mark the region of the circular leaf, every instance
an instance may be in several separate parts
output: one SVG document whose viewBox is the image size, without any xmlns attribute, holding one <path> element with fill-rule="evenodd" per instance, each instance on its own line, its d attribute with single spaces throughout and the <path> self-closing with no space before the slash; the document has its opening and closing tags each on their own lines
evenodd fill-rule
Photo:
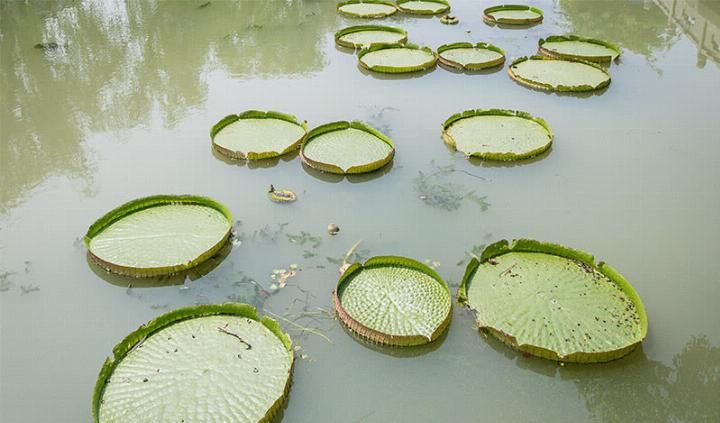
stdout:
<svg viewBox="0 0 720 423">
<path fill-rule="evenodd" d="M 451 297 L 446 284 L 434 270 L 412 259 L 388 256 L 369 259 L 364 265 L 355 264 L 349 267 L 341 277 L 333 294 L 336 311 L 339 317 L 351 330 L 372 341 L 384 344 L 404 346 L 425 344 L 438 338 L 449 324 L 451 317 Z"/>
<path fill-rule="evenodd" d="M 133 200 L 107 213 L 90 227 L 85 237 L 85 243 L 91 259 L 105 269 L 119 274 L 137 277 L 149 277 L 175 273 L 193 267 L 211 257 L 226 243 L 231 229 L 232 215 L 224 206 L 209 198 L 193 196 L 160 195 Z"/>
<path fill-rule="evenodd" d="M 359 63 L 363 67 L 372 71 L 386 73 L 405 73 L 421 71 L 432 68 L 435 64 L 437 60 L 437 54 L 427 47 L 421 47 L 411 44 L 402 45 L 394 44 L 376 44 L 361 50 L 358 54 Z"/>
<path fill-rule="evenodd" d="M 601 362 L 619 358 L 633 350 L 647 335 L 647 319 L 643 304 L 633 287 L 616 271 L 605 263 L 595 263 L 593 255 L 558 245 L 529 240 L 516 240 L 511 244 L 503 240 L 486 248 L 479 260 L 473 259 L 468 266 L 458 294 L 458 301 L 476 311 L 478 325 L 512 347 L 534 355 L 554 360 L 573 362 Z"/>
<path fill-rule="evenodd" d="M 621 51 L 619 47 L 611 43 L 602 40 L 579 37 L 572 35 L 566 36 L 552 36 L 539 40 L 539 52 L 545 56 L 563 59 L 579 59 L 594 62 L 609 62 L 616 59 L 620 55 Z"/>
<path fill-rule="evenodd" d="M 306 133 L 308 125 L 298 122 L 294 116 L 272 111 L 267 112 L 251 110 L 237 115 L 229 115 L 214 125 L 211 131 L 212 143 L 216 150 L 233 159 L 241 159 L 256 160 L 276 157 L 297 149 Z"/>
<path fill-rule="evenodd" d="M 402 12 L 411 14 L 428 15 L 440 14 L 450 10 L 450 4 L 445 0 L 397 0 L 397 7 Z"/>
<path fill-rule="evenodd" d="M 571 91 L 580 92 L 597 90 L 608 86 L 611 81 L 609 73 L 600 66 L 593 63 L 577 60 L 557 59 L 540 56 L 518 58 L 512 63 L 508 69 L 510 77 L 522 84 L 538 89 L 554 91 Z"/>
<path fill-rule="evenodd" d="M 275 321 L 266 317 L 259 319 L 254 307 L 244 304 L 223 304 L 181 308 L 162 315 L 130 334 L 113 349 L 113 357 L 108 359 L 100 371 L 93 398 L 93 414 L 95 423 L 128 422 L 171 422 L 226 421 L 256 423 L 269 421 L 284 403 L 290 384 L 293 360 L 291 341 Z"/>
<path fill-rule="evenodd" d="M 474 45 L 468 42 L 461 42 L 459 43 L 447 44 L 443 45 L 438 48 L 438 59 L 441 64 L 458 69 L 471 70 L 479 70 L 498 66 L 503 64 L 505 60 L 505 54 L 503 50 L 496 46 L 486 43 L 478 43 Z"/>
<path fill-rule="evenodd" d="M 337 10 L 342 14 L 350 17 L 361 18 L 381 18 L 392 15 L 397 12 L 397 9 L 393 3 L 381 0 L 349 0 L 338 3 Z"/>
<path fill-rule="evenodd" d="M 376 130 L 360 122 L 351 122 L 341 121 L 323 125 L 310 131 L 302 145 L 300 154 L 302 161 L 311 167 L 330 173 L 347 174 L 366 173 L 380 168 L 392 160 L 395 150 L 392 142 L 388 137 Z"/>
<path fill-rule="evenodd" d="M 534 7 L 523 5 L 501 5 L 485 9 L 483 18 L 485 22 L 493 24 L 497 23 L 501 24 L 522 25 L 541 22 L 543 18 L 543 10 Z"/>
<path fill-rule="evenodd" d="M 505 161 L 526 159 L 537 155 L 549 149 L 552 142 L 553 134 L 546 122 L 542 119 L 534 117 L 525 112 L 499 109 L 470 110 L 451 116 L 443 125 L 443 138 L 447 144 L 463 152 L 467 155 L 489 160 L 501 160 Z"/>
<path fill-rule="evenodd" d="M 349 48 L 359 48 L 373 44 L 384 43 L 392 44 L 395 43 L 405 43 L 407 40 L 407 32 L 401 28 L 375 25 L 361 25 L 359 26 L 353 26 L 345 28 L 335 33 L 335 40 L 337 45 Z"/>
</svg>

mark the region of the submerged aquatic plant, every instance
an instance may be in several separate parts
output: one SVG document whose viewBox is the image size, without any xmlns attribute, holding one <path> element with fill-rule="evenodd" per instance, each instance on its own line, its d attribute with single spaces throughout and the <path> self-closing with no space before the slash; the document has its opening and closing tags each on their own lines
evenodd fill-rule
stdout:
<svg viewBox="0 0 720 423">
<path fill-rule="evenodd" d="M 460 208 L 464 202 L 468 200 L 474 202 L 479 206 L 481 211 L 486 211 L 490 205 L 487 201 L 487 196 L 478 195 L 475 190 L 468 189 L 463 185 L 447 179 L 450 174 L 456 173 L 462 173 L 478 179 L 485 179 L 481 177 L 468 172 L 456 169 L 454 165 L 440 166 L 435 165 L 434 161 L 431 161 L 432 173 L 426 173 L 422 171 L 418 171 L 418 176 L 414 178 L 414 187 L 418 195 L 419 199 L 429 206 L 449 211 L 454 211 Z"/>
</svg>

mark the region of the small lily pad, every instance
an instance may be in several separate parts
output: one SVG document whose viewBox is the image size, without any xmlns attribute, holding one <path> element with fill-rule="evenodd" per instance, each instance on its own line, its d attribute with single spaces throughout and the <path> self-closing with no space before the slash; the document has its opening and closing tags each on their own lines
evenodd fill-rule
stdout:
<svg viewBox="0 0 720 423">
<path fill-rule="evenodd" d="M 444 13 L 450 10 L 450 4 L 445 0 L 397 0 L 397 7 L 402 12 L 412 14 L 427 15 L 431 15 Z"/>
<path fill-rule="evenodd" d="M 100 372 L 93 396 L 93 417 L 95 423 L 127 422 L 146 423 L 166 421 L 181 422 L 217 421 L 220 415 L 222 421 L 257 423 L 270 421 L 283 405 L 290 387 L 293 357 L 291 340 L 275 321 L 267 317 L 259 318 L 254 307 L 246 304 L 199 305 L 178 309 L 157 317 L 130 334 L 113 349 L 113 356 L 107 359 Z"/>
<path fill-rule="evenodd" d="M 349 17 L 362 18 L 381 18 L 389 16 L 397 12 L 396 6 L 392 3 L 388 1 L 378 0 L 349 0 L 338 3 L 337 10 L 342 14 Z"/>
<path fill-rule="evenodd" d="M 594 257 L 588 253 L 554 244 L 522 239 L 511 242 L 501 241 L 486 247 L 479 259 L 473 258 L 467 268 L 458 293 L 458 302 L 475 310 L 478 326 L 514 348 L 541 357 L 564 362 L 601 362 L 620 358 L 634 349 L 647 335 L 647 317 L 640 297 L 628 281 L 610 266 L 602 262 L 596 263 Z"/>
<path fill-rule="evenodd" d="M 474 45 L 468 42 L 458 42 L 460 43 L 446 44 L 438 47 L 438 59 L 441 64 L 458 69 L 471 70 L 480 70 L 501 65 L 505 62 L 505 52 L 498 47 L 487 43 L 478 43 Z"/>
<path fill-rule="evenodd" d="M 526 112 L 500 109 L 489 109 L 487 110 L 469 110 L 454 115 L 447 119 L 443 125 L 443 138 L 447 144 L 463 152 L 467 155 L 489 160 L 498 160 L 502 161 L 521 160 L 535 156 L 550 148 L 553 137 L 552 131 L 544 120 L 533 116 Z"/>
<path fill-rule="evenodd" d="M 375 44 L 361 50 L 358 54 L 359 63 L 363 67 L 372 71 L 384 73 L 405 73 L 422 71 L 434 67 L 437 60 L 437 54 L 428 47 L 422 47 L 412 44 L 401 45 L 395 44 Z"/>
<path fill-rule="evenodd" d="M 391 161 L 395 151 L 392 141 L 386 136 L 375 129 L 360 122 L 351 122 L 341 121 L 323 125 L 310 131 L 302 145 L 300 154 L 302 161 L 309 166 L 329 173 L 344 174 L 366 173 L 380 168 Z"/>
<path fill-rule="evenodd" d="M 233 159 L 257 160 L 277 157 L 297 149 L 306 133 L 308 125 L 298 122 L 294 116 L 272 111 L 267 112 L 251 110 L 235 115 L 228 115 L 212 127 L 210 134 L 214 148 L 223 154 Z"/>
<path fill-rule="evenodd" d="M 588 38 L 584 38 L 572 35 L 565 36 L 550 36 L 544 39 L 539 40 L 539 52 L 545 56 L 563 59 L 579 59 L 594 62 L 609 62 L 616 59 L 621 53 L 621 49 L 616 45 L 603 40 Z"/>
<path fill-rule="evenodd" d="M 408 258 L 386 256 L 370 258 L 363 266 L 357 263 L 352 265 L 343 273 L 333 294 L 336 311 L 341 321 L 354 332 L 374 342 L 390 345 L 407 346 L 425 344 L 438 338 L 449 325 L 451 317 L 451 298 L 447 285 L 435 271 L 422 263 Z"/>
<path fill-rule="evenodd" d="M 445 15 L 440 18 L 440 22 L 443 24 L 448 25 L 455 25 L 459 23 L 459 19 L 457 17 L 449 15 Z"/>
<path fill-rule="evenodd" d="M 233 220 L 231 213 L 221 204 L 209 198 L 186 195 L 159 195 L 130 201 L 109 212 L 95 222 L 89 229 L 84 239 L 90 257 L 96 264 L 109 271 L 123 275 L 138 277 L 148 277 L 171 274 L 191 268 L 213 256 L 228 240 Z"/>
<path fill-rule="evenodd" d="M 541 22 L 543 18 L 543 11 L 540 9 L 535 7 L 524 5 L 501 5 L 485 9 L 483 18 L 485 22 L 492 24 L 524 25 Z"/>
<path fill-rule="evenodd" d="M 373 25 L 361 25 L 359 26 L 353 26 L 345 28 L 335 33 L 335 40 L 337 45 L 349 48 L 359 48 L 373 44 L 390 44 L 397 43 L 401 44 L 407 42 L 407 32 L 400 28 L 387 26 Z"/>
<path fill-rule="evenodd" d="M 565 92 L 582 92 L 598 90 L 608 86 L 611 81 L 609 73 L 602 67 L 594 63 L 578 60 L 548 58 L 543 56 L 532 56 L 518 58 L 509 66 L 508 71 L 510 77 L 522 84 L 536 89 Z"/>
<path fill-rule="evenodd" d="M 284 189 L 277 189 L 271 184 L 268 190 L 268 196 L 272 201 L 277 202 L 284 203 L 293 202 L 297 199 L 297 195 L 292 191 Z"/>
</svg>

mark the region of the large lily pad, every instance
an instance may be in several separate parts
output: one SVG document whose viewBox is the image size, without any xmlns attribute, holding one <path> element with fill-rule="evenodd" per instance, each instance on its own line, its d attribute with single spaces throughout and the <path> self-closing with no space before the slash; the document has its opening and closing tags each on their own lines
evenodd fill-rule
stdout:
<svg viewBox="0 0 720 423">
<path fill-rule="evenodd" d="M 356 333 L 374 342 L 390 345 L 406 346 L 425 344 L 438 338 L 448 326 L 451 318 L 451 298 L 447 285 L 435 271 L 417 261 L 402 257 L 383 256 L 371 258 L 364 265 L 354 264 L 343 273 L 333 294 L 336 311 L 343 323 Z"/>
<path fill-rule="evenodd" d="M 326 172 L 340 174 L 352 174 L 370 172 L 380 168 L 391 161 L 395 151 L 392 141 L 386 136 L 375 129 L 357 121 L 351 122 L 341 121 L 323 125 L 310 131 L 302 145 L 300 154 L 303 162 L 312 167 Z"/>
<path fill-rule="evenodd" d="M 517 58 L 509 67 L 508 72 L 510 77 L 522 84 L 538 89 L 564 92 L 568 91 L 583 92 L 601 89 L 609 85 L 611 81 L 609 73 L 599 65 L 586 61 L 563 59 L 557 59 L 539 56 Z"/>
<path fill-rule="evenodd" d="M 474 258 L 468 266 L 458 293 L 458 301 L 476 311 L 478 326 L 514 348 L 540 357 L 567 362 L 601 362 L 619 358 L 633 350 L 647 335 L 647 317 L 641 300 L 634 288 L 613 268 L 602 262 L 596 263 L 591 254 L 558 245 L 529 240 L 517 240 L 511 243 L 501 241 L 491 245 L 484 250 L 479 260 Z"/>
<path fill-rule="evenodd" d="M 119 274 L 137 277 L 147 277 L 170 274 L 191 268 L 211 257 L 227 242 L 232 224 L 232 215 L 224 206 L 209 198 L 186 195 L 161 195 L 137 199 L 122 205 L 104 215 L 90 227 L 84 239 L 90 258 L 96 263 L 107 270 Z"/>
<path fill-rule="evenodd" d="M 405 43 L 407 40 L 407 32 L 401 28 L 376 25 L 360 25 L 345 28 L 335 33 L 335 40 L 337 45 L 349 48 L 359 48 L 373 44 L 382 44 Z"/>
<path fill-rule="evenodd" d="M 443 138 L 447 144 L 463 152 L 467 155 L 489 160 L 500 160 L 505 161 L 526 159 L 537 155 L 550 148 L 553 137 L 552 131 L 544 120 L 533 116 L 525 112 L 499 109 L 469 110 L 454 115 L 447 119 L 443 125 Z"/>
<path fill-rule="evenodd" d="M 505 62 L 505 52 L 500 48 L 491 44 L 482 42 L 474 45 L 468 42 L 459 42 L 455 43 L 442 45 L 438 48 L 438 59 L 441 64 L 458 69 L 471 70 L 480 70 L 501 65 Z"/>
<path fill-rule="evenodd" d="M 434 67 L 437 60 L 437 54 L 428 47 L 422 47 L 412 44 L 401 45 L 395 44 L 375 44 L 363 49 L 358 54 L 359 63 L 363 67 L 372 71 L 386 73 L 405 73 L 422 71 Z"/>
<path fill-rule="evenodd" d="M 573 35 L 565 36 L 550 36 L 544 39 L 539 40 L 539 52 L 545 56 L 563 59 L 579 59 L 594 62 L 609 62 L 616 59 L 620 55 L 621 51 L 620 47 L 616 45 L 603 40 L 588 38 L 584 38 Z"/>
<path fill-rule="evenodd" d="M 450 9 L 450 4 L 445 0 L 397 0 L 397 7 L 402 12 L 411 14 L 430 15 L 438 14 L 446 12 Z"/>
<path fill-rule="evenodd" d="M 113 349 L 113 357 L 106 360 L 99 374 L 93 398 L 93 415 L 95 423 L 111 423 L 203 422 L 225 421 L 253 423 L 270 421 L 283 404 L 289 391 L 293 360 L 291 340 L 275 321 L 267 317 L 260 319 L 252 306 L 244 304 L 222 304 L 197 306 L 178 309 L 160 316 L 131 333 Z"/>
<path fill-rule="evenodd" d="M 265 112 L 253 110 L 249 110 L 240 114 L 227 116 L 213 126 L 210 133 L 214 148 L 223 154 L 233 159 L 241 159 L 256 160 L 276 157 L 290 152 L 298 148 L 307 131 L 307 125 L 298 121 L 294 116 L 272 111 Z"/>
<path fill-rule="evenodd" d="M 342 14 L 350 17 L 361 18 L 381 18 L 389 16 L 397 12 L 396 6 L 392 2 L 381 0 L 349 0 L 338 3 L 337 10 Z"/>
<path fill-rule="evenodd" d="M 500 5 L 485 9 L 483 19 L 488 23 L 494 23 L 514 25 L 523 25 L 540 22 L 543 18 L 543 11 L 535 7 L 523 5 Z"/>
</svg>

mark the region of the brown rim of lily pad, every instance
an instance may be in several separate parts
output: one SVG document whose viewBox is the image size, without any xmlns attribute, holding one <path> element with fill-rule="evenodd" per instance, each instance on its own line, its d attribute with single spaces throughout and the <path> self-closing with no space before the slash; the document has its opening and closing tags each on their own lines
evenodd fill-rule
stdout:
<svg viewBox="0 0 720 423">
<path fill-rule="evenodd" d="M 438 58 L 438 62 L 442 65 L 457 69 L 466 70 L 481 70 L 502 65 L 505 61 L 505 51 L 499 47 L 488 43 L 482 42 L 475 44 L 468 42 L 457 42 L 459 43 L 444 44 L 437 48 Z M 451 50 L 461 48 L 484 49 L 498 53 L 502 56 L 492 61 L 463 64 L 443 57 L 442 53 Z"/>
<path fill-rule="evenodd" d="M 604 68 L 596 63 L 577 59 L 561 59 L 537 55 L 533 56 L 527 56 L 516 59 L 508 66 L 508 75 L 514 80 L 523 85 L 533 88 L 546 91 L 569 92 L 588 92 L 602 89 L 610 85 L 611 79 L 609 72 Z M 600 71 L 607 76 L 606 80 L 596 85 L 587 85 L 589 84 L 568 86 L 562 85 L 552 85 L 524 78 L 516 74 L 513 69 L 516 65 L 529 60 L 562 61 L 582 64 L 591 67 Z"/>
<path fill-rule="evenodd" d="M 526 5 L 499 5 L 484 9 L 483 19 L 486 23 L 495 24 L 522 25 L 537 23 L 543 21 L 543 11 L 538 8 Z M 535 13 L 538 16 L 523 18 L 494 18 L 491 14 L 500 11 L 527 11 Z"/>
<path fill-rule="evenodd" d="M 451 6 L 447 0 L 397 0 L 397 7 L 401 12 L 409 14 L 424 15 L 435 15 L 445 13 L 449 11 Z M 427 3 L 435 3 L 441 6 L 438 10 L 422 9 L 405 8 L 403 5 L 404 3 L 420 1 Z"/>
<path fill-rule="evenodd" d="M 391 2 L 382 0 L 346 0 L 348 1 L 343 1 L 337 4 L 337 9 L 339 13 L 345 16 L 356 18 L 383 18 L 395 14 L 398 10 L 396 5 Z M 382 5 L 392 7 L 392 10 L 388 10 L 388 12 L 382 13 L 360 14 L 352 13 L 342 10 L 342 7 L 348 5 L 353 5 L 354 4 L 371 4 Z"/>
<path fill-rule="evenodd" d="M 404 29 L 397 27 L 378 25 L 358 25 L 344 28 L 336 32 L 334 36 L 336 45 L 343 47 L 354 49 L 362 48 L 362 45 L 356 44 L 343 40 L 342 39 L 343 36 L 359 32 L 372 31 L 381 31 L 397 33 L 403 36 L 396 42 L 403 45 L 407 40 L 407 33 Z"/>
<path fill-rule="evenodd" d="M 582 60 L 599 63 L 608 63 L 618 58 L 621 54 L 621 48 L 616 44 L 603 40 L 591 38 L 585 38 L 574 35 L 555 35 L 540 39 L 538 43 L 539 47 L 539 53 L 545 56 L 560 59 L 571 59 Z M 614 56 L 605 55 L 597 56 L 579 55 L 563 53 L 545 48 L 544 45 L 549 42 L 580 42 L 597 45 L 612 50 L 616 53 Z"/>
</svg>

